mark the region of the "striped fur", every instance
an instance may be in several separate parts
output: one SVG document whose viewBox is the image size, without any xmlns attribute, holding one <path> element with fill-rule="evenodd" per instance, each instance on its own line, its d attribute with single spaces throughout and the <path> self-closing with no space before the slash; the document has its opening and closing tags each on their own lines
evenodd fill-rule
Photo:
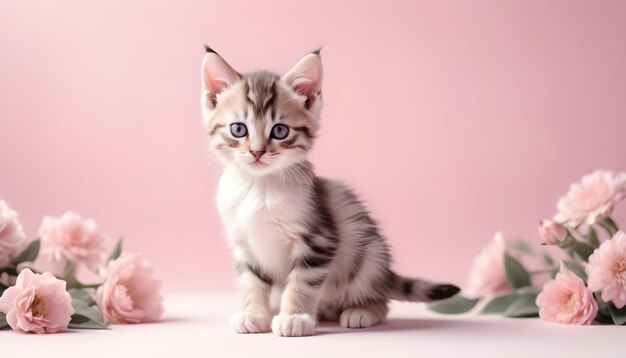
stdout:
<svg viewBox="0 0 626 358">
<path fill-rule="evenodd" d="M 239 75 L 213 50 L 207 52 L 203 66 L 203 113 L 210 144 L 226 165 L 219 182 L 217 203 L 237 265 L 242 295 L 242 311 L 232 317 L 233 328 L 240 333 L 272 332 L 281 336 L 300 336 L 313 334 L 318 319 L 339 321 L 343 327 L 356 328 L 367 327 L 382 322 L 388 312 L 387 304 L 390 299 L 410 301 L 428 301 L 453 296 L 459 289 L 451 285 L 435 285 L 421 280 L 404 278 L 391 271 L 389 249 L 374 220 L 352 190 L 339 182 L 317 177 L 307 159 L 319 129 L 319 116 L 322 102 L 321 91 L 322 70 L 319 52 L 308 54 L 289 73 L 281 77 L 265 71 Z M 272 127 L 280 122 L 290 128 L 288 136 L 279 140 L 272 137 Z M 240 138 L 231 135 L 230 128 L 232 123 L 243 123 L 247 129 L 247 135 Z"/>
</svg>

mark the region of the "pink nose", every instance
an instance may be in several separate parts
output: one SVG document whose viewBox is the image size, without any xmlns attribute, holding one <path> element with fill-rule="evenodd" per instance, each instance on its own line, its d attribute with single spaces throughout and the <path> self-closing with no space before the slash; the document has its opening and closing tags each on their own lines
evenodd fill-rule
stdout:
<svg viewBox="0 0 626 358">
<path fill-rule="evenodd" d="M 250 151 L 254 157 L 258 160 L 265 152 L 266 151 Z"/>
</svg>

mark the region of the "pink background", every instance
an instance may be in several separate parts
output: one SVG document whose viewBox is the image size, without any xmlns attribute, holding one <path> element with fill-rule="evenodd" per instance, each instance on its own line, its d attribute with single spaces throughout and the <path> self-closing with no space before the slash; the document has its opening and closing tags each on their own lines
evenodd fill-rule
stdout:
<svg viewBox="0 0 626 358">
<path fill-rule="evenodd" d="M 212 196 L 220 167 L 207 160 L 199 103 L 202 42 L 210 44 L 241 72 L 262 68 L 285 72 L 304 54 L 322 45 L 325 68 L 323 129 L 312 159 L 320 174 L 350 182 L 366 199 L 392 245 L 396 268 L 404 273 L 464 283 L 473 257 L 497 230 L 538 241 L 535 227 L 540 218 L 553 215 L 558 197 L 565 193 L 570 182 L 597 168 L 626 170 L 626 1 L 368 1 L 270 1 L 16 1 L 0 0 L 0 196 L 18 211 L 30 237 L 34 237 L 44 214 L 59 215 L 69 208 L 96 220 L 110 236 L 125 235 L 127 250 L 144 252 L 171 291 L 232 290 L 233 270 Z M 622 204 L 616 215 L 626 226 L 626 210 Z"/>
</svg>

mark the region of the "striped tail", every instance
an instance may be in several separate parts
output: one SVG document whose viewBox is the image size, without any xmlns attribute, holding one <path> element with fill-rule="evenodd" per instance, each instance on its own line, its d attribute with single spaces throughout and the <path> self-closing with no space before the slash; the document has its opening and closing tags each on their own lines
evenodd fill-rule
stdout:
<svg viewBox="0 0 626 358">
<path fill-rule="evenodd" d="M 390 294 L 390 298 L 399 301 L 427 302 L 445 299 L 455 295 L 461 290 L 457 286 L 449 284 L 437 284 L 418 279 L 402 277 L 392 272 L 393 285 Z"/>
</svg>

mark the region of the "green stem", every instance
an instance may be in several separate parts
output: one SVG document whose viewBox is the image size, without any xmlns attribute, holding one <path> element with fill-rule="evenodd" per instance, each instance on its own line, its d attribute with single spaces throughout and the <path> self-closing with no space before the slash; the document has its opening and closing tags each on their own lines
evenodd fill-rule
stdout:
<svg viewBox="0 0 626 358">
<path fill-rule="evenodd" d="M 611 217 L 607 216 L 604 220 L 606 222 L 607 226 L 611 228 L 615 233 L 619 231 L 620 229 L 617 224 Z"/>
<path fill-rule="evenodd" d="M 597 222 L 597 224 L 605 230 L 610 237 L 611 239 L 619 230 L 616 225 L 611 219 L 607 217 L 601 221 Z"/>
</svg>

